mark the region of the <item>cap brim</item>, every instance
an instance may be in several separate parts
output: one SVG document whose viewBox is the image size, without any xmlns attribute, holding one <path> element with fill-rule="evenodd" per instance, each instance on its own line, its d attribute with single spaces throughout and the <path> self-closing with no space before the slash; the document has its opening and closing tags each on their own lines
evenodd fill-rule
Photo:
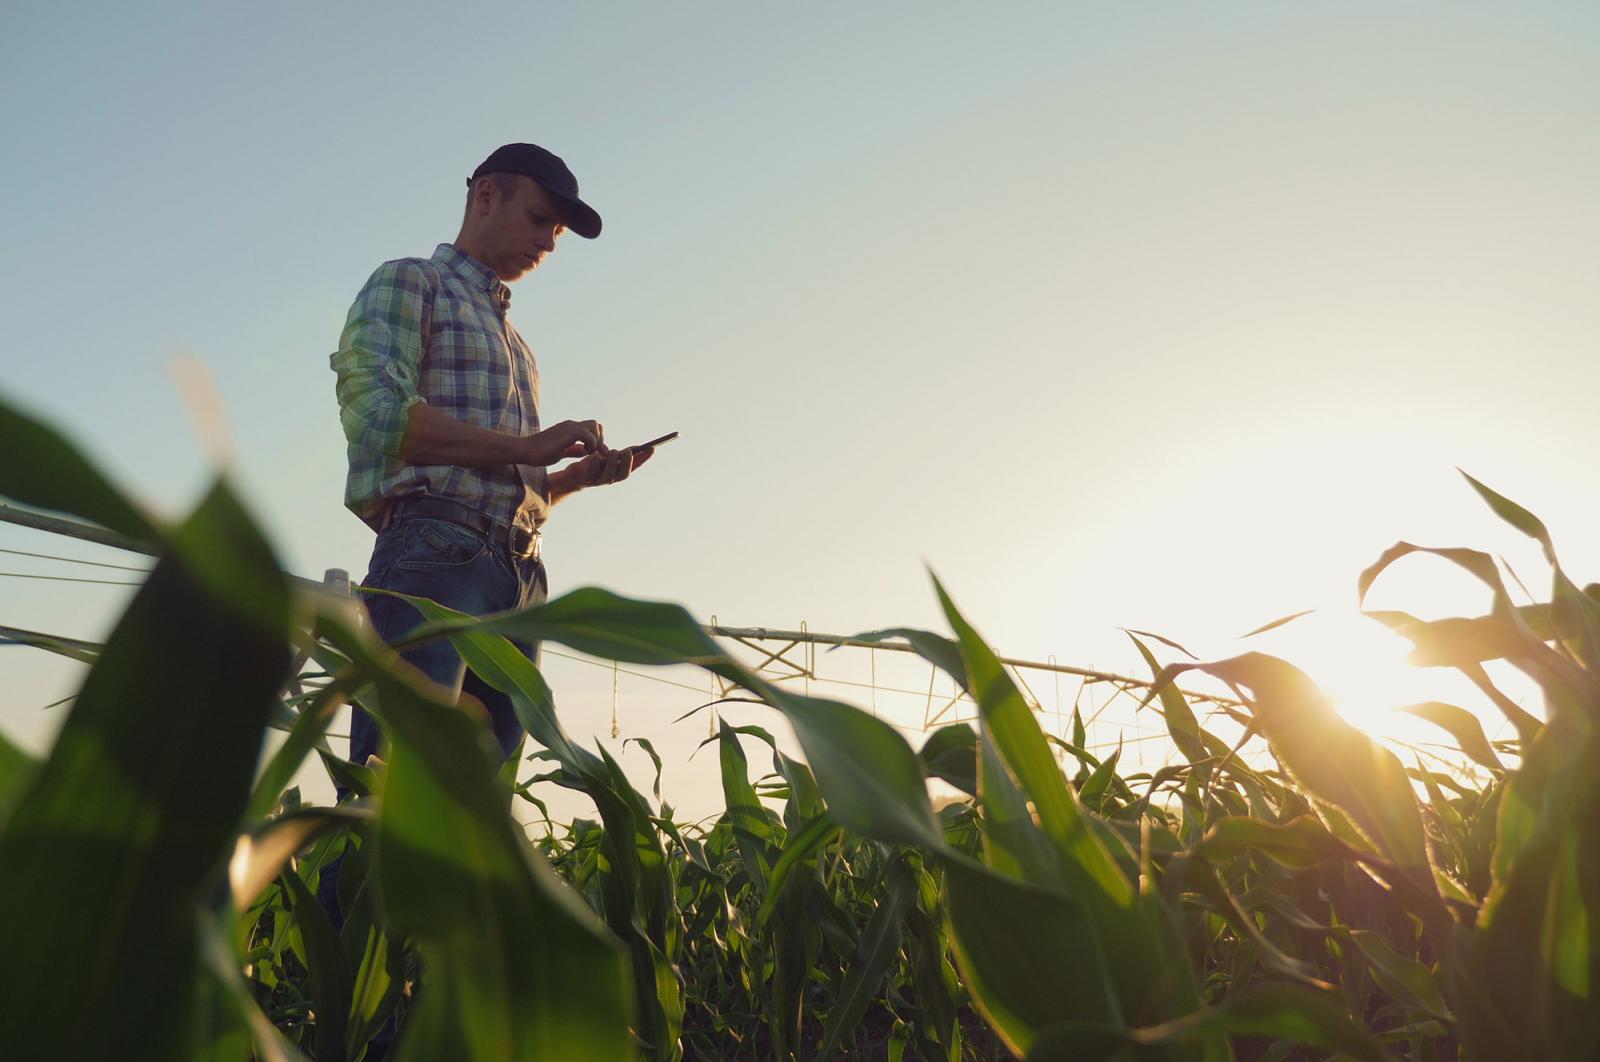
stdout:
<svg viewBox="0 0 1600 1062">
<path fill-rule="evenodd" d="M 602 223 L 600 215 L 592 208 L 575 197 L 545 188 L 562 205 L 563 221 L 568 229 L 587 239 L 594 239 L 601 233 Z"/>
</svg>

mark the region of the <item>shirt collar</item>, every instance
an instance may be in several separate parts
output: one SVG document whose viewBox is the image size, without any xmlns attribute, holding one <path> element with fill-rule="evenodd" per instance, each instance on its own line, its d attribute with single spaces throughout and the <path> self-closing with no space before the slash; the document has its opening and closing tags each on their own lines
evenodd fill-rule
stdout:
<svg viewBox="0 0 1600 1062">
<path fill-rule="evenodd" d="M 450 269 L 470 285 L 484 291 L 492 302 L 503 311 L 510 307 L 510 290 L 489 267 L 448 243 L 440 243 L 436 249 L 433 260 Z"/>
</svg>

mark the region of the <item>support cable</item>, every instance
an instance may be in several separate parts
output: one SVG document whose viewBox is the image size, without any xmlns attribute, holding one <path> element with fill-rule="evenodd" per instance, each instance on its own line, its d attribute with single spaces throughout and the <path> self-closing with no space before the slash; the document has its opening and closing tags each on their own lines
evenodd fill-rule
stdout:
<svg viewBox="0 0 1600 1062">
<path fill-rule="evenodd" d="M 133 581 L 106 580 L 77 577 L 52 576 L 39 574 L 8 572 L 0 572 L 0 577 L 4 577 L 36 580 L 120 586 L 142 586 L 143 582 Z"/>
<path fill-rule="evenodd" d="M 151 569 L 147 568 L 113 564 L 106 562 L 44 554 L 5 548 L 0 548 L 0 553 L 42 559 L 53 560 L 83 565 L 115 569 L 147 574 Z"/>
</svg>

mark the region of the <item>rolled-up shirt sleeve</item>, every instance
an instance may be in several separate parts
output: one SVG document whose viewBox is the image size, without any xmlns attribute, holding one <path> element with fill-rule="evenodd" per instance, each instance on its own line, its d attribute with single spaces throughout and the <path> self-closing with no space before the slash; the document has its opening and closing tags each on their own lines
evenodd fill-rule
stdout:
<svg viewBox="0 0 1600 1062">
<path fill-rule="evenodd" d="M 336 389 L 343 429 L 348 442 L 398 461 L 411 405 L 423 401 L 418 388 L 432 289 L 421 267 L 414 261 L 392 261 L 377 268 L 353 302 L 337 350 L 329 359 L 337 378 Z"/>
</svg>

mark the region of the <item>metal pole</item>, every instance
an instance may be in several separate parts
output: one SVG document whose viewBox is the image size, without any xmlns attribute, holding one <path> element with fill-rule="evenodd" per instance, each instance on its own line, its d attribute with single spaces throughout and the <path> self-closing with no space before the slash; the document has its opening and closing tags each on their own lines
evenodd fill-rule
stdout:
<svg viewBox="0 0 1600 1062">
<path fill-rule="evenodd" d="M 37 513 L 11 506 L 0 504 L 0 521 L 75 538 L 149 556 L 160 556 L 160 550 L 154 546 L 88 523 Z"/>
<path fill-rule="evenodd" d="M 801 643 L 873 648 L 906 653 L 917 653 L 911 645 L 892 642 L 868 642 L 841 636 L 803 631 L 784 631 L 765 628 L 737 628 L 718 625 L 714 615 L 711 623 L 703 628 L 712 636 L 740 639 L 796 641 Z M 1135 678 L 1088 668 L 1008 657 L 998 657 L 1000 662 L 1011 667 L 1078 676 L 1092 681 L 1148 689 L 1154 685 L 1152 680 Z M 1184 695 L 1193 700 L 1236 707 L 1248 707 L 1241 702 L 1231 698 L 1185 690 Z"/>
<path fill-rule="evenodd" d="M 12 524 L 153 557 L 160 557 L 164 553 L 159 546 L 127 537 L 89 523 L 37 513 L 12 506 L 0 504 L 0 523 Z M 303 589 L 327 589 L 325 583 L 284 572 L 286 578 Z M 344 574 L 345 593 L 348 593 L 348 576 L 339 569 L 329 569 Z"/>
</svg>

